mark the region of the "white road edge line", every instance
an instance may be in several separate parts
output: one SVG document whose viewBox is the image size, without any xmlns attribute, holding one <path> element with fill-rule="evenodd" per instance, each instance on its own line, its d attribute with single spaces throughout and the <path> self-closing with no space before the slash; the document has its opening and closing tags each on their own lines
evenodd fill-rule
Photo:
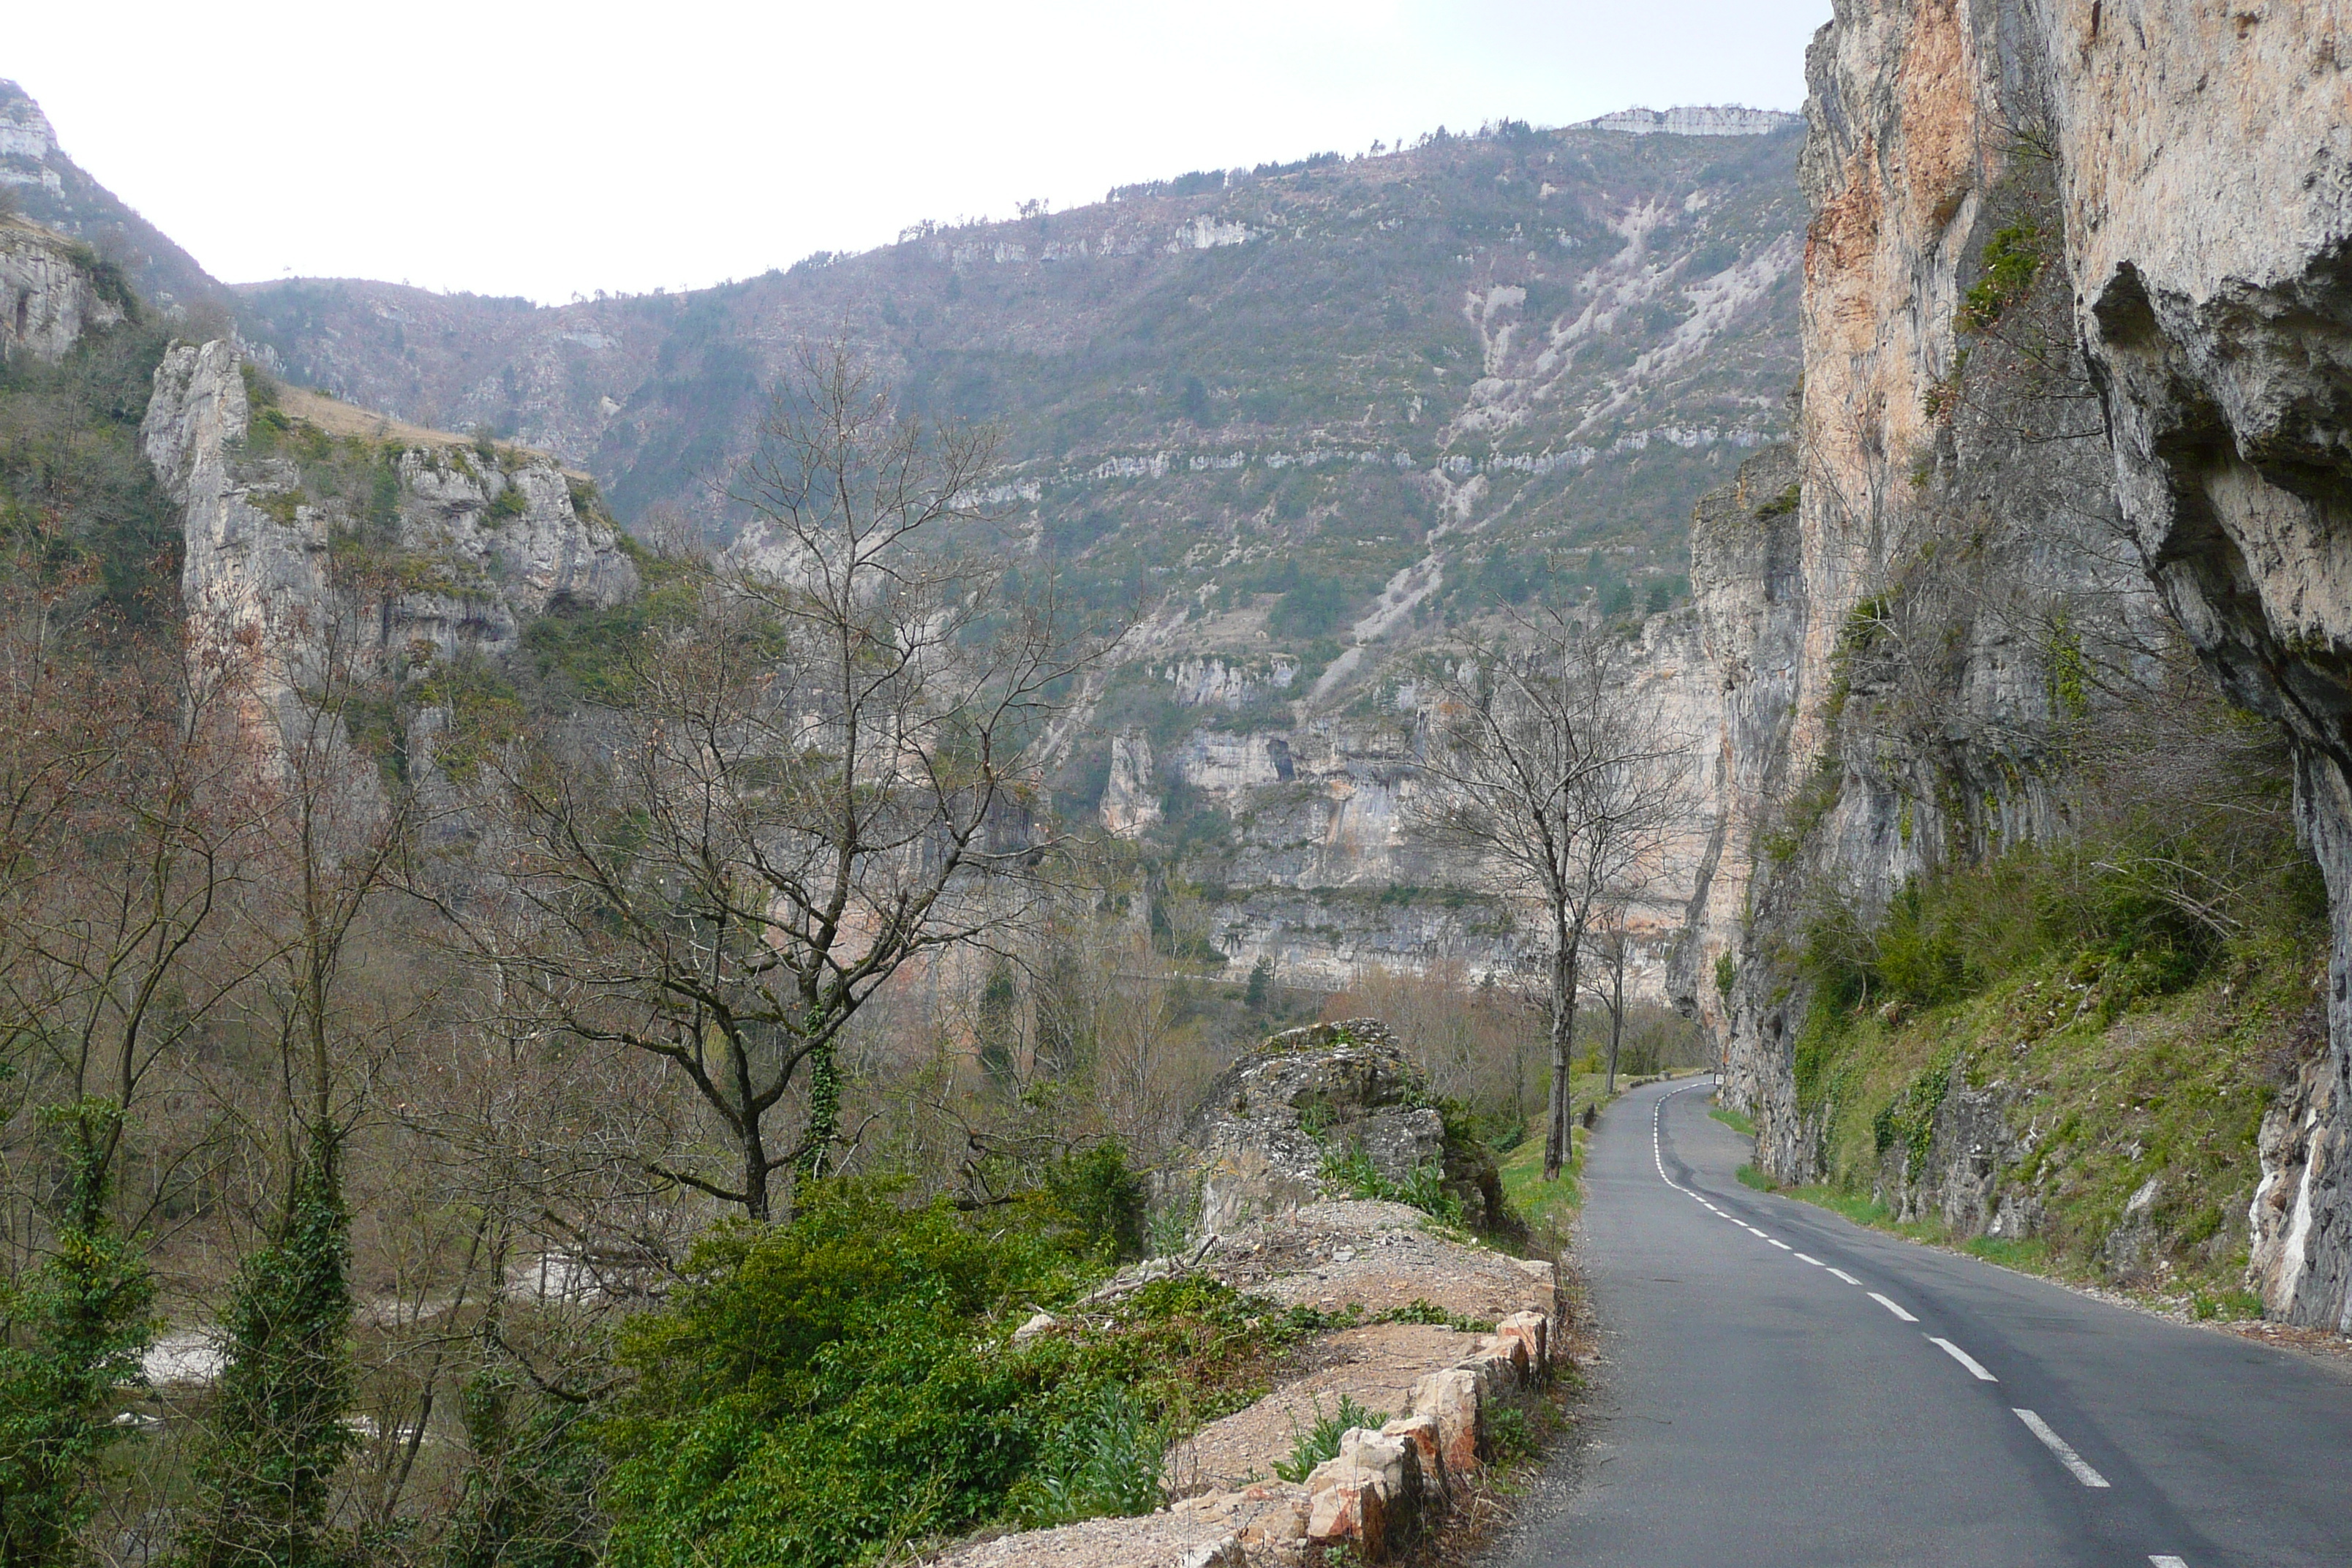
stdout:
<svg viewBox="0 0 2352 1568">
<path fill-rule="evenodd" d="M 1939 1347 L 1969 1371 L 1979 1380 L 1990 1383 L 1999 1383 L 1997 1377 L 1955 1343 L 1945 1338 L 1929 1336 L 1930 1342 Z"/>
<path fill-rule="evenodd" d="M 1663 1108 L 1665 1102 L 1691 1088 L 1699 1087 L 1699 1080 L 1696 1080 L 1660 1097 L 1654 1106 L 1653 1129 L 1654 1160 L 1661 1179 L 1672 1189 L 1705 1202 L 1697 1193 L 1678 1184 L 1666 1174 L 1663 1161 L 1662 1131 Z"/>
<path fill-rule="evenodd" d="M 1844 1271 L 1833 1267 L 1829 1267 L 1828 1270 L 1831 1274 L 1850 1285 L 1859 1286 L 1861 1281 Z"/>
<path fill-rule="evenodd" d="M 1818 1259 L 1798 1251 L 1792 1255 L 1799 1260 L 1816 1267 L 1827 1267 Z"/>
<path fill-rule="evenodd" d="M 1792 1250 L 1789 1244 L 1768 1237 L 1767 1238 L 1769 1244 L 1785 1250 Z"/>
<path fill-rule="evenodd" d="M 2154 1554 L 2148 1558 L 2153 1568 L 2188 1568 L 2186 1561 L 2178 1555 Z"/>
<path fill-rule="evenodd" d="M 2110 1483 L 2058 1436 L 2040 1415 L 2031 1409 L 2012 1406 L 2013 1412 L 2033 1434 L 2085 1488 L 2106 1489 Z"/>
<path fill-rule="evenodd" d="M 1904 1322 L 1916 1322 L 1919 1321 L 1900 1305 L 1884 1295 L 1876 1292 L 1870 1292 L 1870 1297 Z"/>
</svg>

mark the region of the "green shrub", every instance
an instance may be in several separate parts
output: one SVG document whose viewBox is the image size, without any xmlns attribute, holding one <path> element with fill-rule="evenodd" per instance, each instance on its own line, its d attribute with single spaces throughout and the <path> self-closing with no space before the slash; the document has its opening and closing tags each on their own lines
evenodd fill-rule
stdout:
<svg viewBox="0 0 2352 1568">
<path fill-rule="evenodd" d="M 528 501 L 520 486 L 510 480 L 500 488 L 486 507 L 484 512 L 485 521 L 495 525 L 522 517 L 528 511 Z"/>
<path fill-rule="evenodd" d="M 2043 236 L 2038 226 L 2028 223 L 2004 226 L 1996 232 L 1982 253 L 1980 276 L 1966 293 L 1957 324 L 1962 332 L 1984 332 L 1992 329 L 2010 307 L 2027 297 L 2044 262 Z"/>
<path fill-rule="evenodd" d="M 1043 1446 L 1039 1459 L 1015 1497 L 1014 1510 L 1024 1525 L 1037 1527 L 1097 1517 L 1148 1513 L 1163 1501 L 1160 1476 L 1166 1444 L 1161 1426 L 1150 1420 L 1141 1401 L 1118 1383 L 1095 1384 Z"/>
<path fill-rule="evenodd" d="M 1152 1281 L 1124 1298 L 1113 1327 L 1072 1326 L 1013 1348 L 1008 1330 L 1037 1304 L 1053 1305 L 1098 1276 L 1107 1237 L 1131 1225 L 1133 1178 L 1111 1147 L 1066 1162 L 1045 1189 L 974 1215 L 938 1204 L 905 1206 L 887 1186 L 804 1183 L 789 1223 L 722 1225 L 688 1259 L 692 1282 L 624 1333 L 618 1359 L 638 1380 L 598 1424 L 597 1438 L 612 1467 L 601 1492 L 613 1521 L 606 1559 L 616 1568 L 653 1565 L 837 1565 L 873 1562 L 908 1541 L 992 1521 L 1036 1523 L 1158 1506 L 1160 1457 L 1171 1433 L 1246 1401 L 1268 1353 L 1334 1321 L 1191 1276 Z"/>
<path fill-rule="evenodd" d="M 87 1100 L 41 1113 L 62 1168 L 52 1252 L 0 1289 L 0 1562 L 38 1564 L 78 1562 L 75 1538 L 96 1507 L 99 1468 L 108 1449 L 130 1434 L 110 1420 L 116 1391 L 139 1379 L 141 1356 L 155 1334 L 154 1288 L 142 1238 L 123 1236 L 108 1213 L 114 1183 L 107 1143 L 121 1132 L 121 1111 L 109 1101 Z"/>
<path fill-rule="evenodd" d="M 1145 1248 L 1148 1193 L 1142 1176 L 1129 1166 L 1122 1145 L 1113 1139 L 1058 1162 L 1046 1174 L 1045 1188 L 1054 1208 L 1067 1221 L 1086 1249 L 1107 1262 L 1121 1262 L 1141 1256 Z"/>
<path fill-rule="evenodd" d="M 1446 1187 L 1444 1163 L 1433 1160 L 1414 1168 L 1401 1183 L 1389 1180 L 1377 1167 L 1360 1141 L 1352 1141 L 1342 1150 L 1327 1152 L 1320 1173 L 1323 1178 L 1361 1199 L 1402 1203 L 1428 1214 L 1448 1225 L 1463 1224 L 1465 1208 L 1459 1196 Z"/>
<path fill-rule="evenodd" d="M 1486 1423 L 1488 1438 L 1496 1463 L 1508 1465 L 1534 1457 L 1540 1452 L 1540 1440 L 1533 1419 L 1526 1407 L 1512 1401 L 1496 1401 L 1487 1413 Z"/>
</svg>

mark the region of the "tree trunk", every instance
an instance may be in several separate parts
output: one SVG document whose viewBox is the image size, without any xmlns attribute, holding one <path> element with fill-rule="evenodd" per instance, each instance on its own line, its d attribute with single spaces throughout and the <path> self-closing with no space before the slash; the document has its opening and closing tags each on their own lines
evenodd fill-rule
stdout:
<svg viewBox="0 0 2352 1568">
<path fill-rule="evenodd" d="M 758 1126 L 756 1113 L 746 1115 L 746 1130 L 742 1137 L 744 1205 L 748 1217 L 756 1223 L 764 1224 L 771 1218 L 770 1177 L 771 1168 Z"/>
<path fill-rule="evenodd" d="M 1622 1035 L 1624 957 L 1621 945 L 1613 966 L 1611 1008 L 1611 1033 L 1608 1051 L 1604 1098 L 1613 1098 Z"/>
<path fill-rule="evenodd" d="M 1562 931 L 1554 955 L 1550 1037 L 1551 1052 L 1551 1077 L 1543 1180 L 1557 1181 L 1571 1152 L 1572 1108 L 1570 1086 L 1570 1060 L 1575 1016 L 1579 937 Z"/>
</svg>

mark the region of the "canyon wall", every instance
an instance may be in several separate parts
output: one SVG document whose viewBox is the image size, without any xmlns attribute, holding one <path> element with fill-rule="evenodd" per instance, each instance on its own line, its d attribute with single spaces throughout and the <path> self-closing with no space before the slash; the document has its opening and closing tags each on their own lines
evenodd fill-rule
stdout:
<svg viewBox="0 0 2352 1568">
<path fill-rule="evenodd" d="M 403 752 L 414 767 L 431 766 L 430 737 L 449 717 L 428 683 L 433 674 L 469 657 L 493 660 L 516 652 L 523 626 L 553 608 L 606 608 L 635 595 L 639 575 L 614 524 L 579 505 L 592 493 L 541 455 L 403 428 L 314 396 L 278 393 L 257 410 L 250 388 L 258 385 L 235 341 L 174 344 L 160 363 L 141 436 L 148 459 L 183 517 L 182 595 L 192 657 L 219 668 L 251 693 L 257 735 L 294 716 L 298 696 L 337 676 L 335 662 L 402 683 Z"/>
<path fill-rule="evenodd" d="M 1340 989 L 1372 970 L 1454 973 L 1471 982 L 1538 985 L 1549 963 L 1541 909 L 1507 900 L 1457 847 L 1433 843 L 1413 820 L 1423 753 L 1435 737 L 1439 698 L 1429 650 L 1374 666 L 1367 691 L 1337 710 L 1276 700 L 1291 686 L 1292 666 L 1277 661 L 1260 667 L 1189 657 L 1143 665 L 1184 712 L 1163 743 L 1138 726 L 1114 731 L 1098 820 L 1113 835 L 1155 840 L 1205 903 L 1208 940 L 1237 977 L 1263 960 L 1284 983 Z M 1701 807 L 1673 837 L 1657 875 L 1628 908 L 1628 995 L 1663 1005 L 1690 898 L 1718 857 L 1716 772 L 1724 763 L 1719 672 L 1705 644 L 1701 609 L 1685 606 L 1622 628 L 1641 700 L 1688 751 L 1691 796 Z"/>
<path fill-rule="evenodd" d="M 2336 935 L 2328 988 L 2329 1051 L 2273 1110 L 2251 1230 L 2256 1284 L 2273 1315 L 2352 1327 L 2352 1125 L 2347 1121 L 2352 889 L 2352 438 L 2351 113 L 2343 5 L 2032 4 L 2026 0 L 1844 0 L 1809 53 L 1803 399 L 1794 510 L 1748 547 L 1771 562 L 1761 581 L 1703 514 L 1693 574 L 1727 693 L 1724 860 L 1696 900 L 1680 989 L 1726 1046 L 1734 1096 L 1756 1111 L 1765 1167 L 1792 1180 L 1811 1175 L 1820 1156 L 1794 1047 L 1809 998 L 1790 952 L 1823 907 L 1876 910 L 1913 874 L 2063 829 L 2056 739 L 2070 716 L 2069 669 L 2103 657 L 2127 666 L 2164 607 L 2234 700 L 2278 720 L 2294 742 L 2302 820 L 2328 881 Z M 1710 500 L 1717 518 L 1755 517 L 1752 494 Z"/>
</svg>

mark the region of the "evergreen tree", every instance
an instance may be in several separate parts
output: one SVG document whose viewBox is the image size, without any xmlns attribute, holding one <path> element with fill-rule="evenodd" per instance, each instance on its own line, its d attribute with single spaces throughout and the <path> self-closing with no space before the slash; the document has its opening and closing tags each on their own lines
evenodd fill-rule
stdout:
<svg viewBox="0 0 2352 1568">
<path fill-rule="evenodd" d="M 1245 1005 L 1252 1012 L 1263 1013 L 1270 1001 L 1269 994 L 1274 976 L 1274 967 L 1270 957 L 1262 955 L 1253 967 L 1248 976 L 1244 996 Z"/>
<path fill-rule="evenodd" d="M 353 1310 L 349 1280 L 350 1222 L 340 1181 L 340 1132 L 322 1121 L 314 1125 L 295 1173 L 278 1237 L 245 1262 L 226 1321 L 226 1361 L 195 1465 L 198 1499 L 179 1543 L 184 1568 L 322 1568 L 345 1562 L 348 1552 L 325 1526 L 331 1479 L 357 1440 L 344 1422 L 355 1397 L 355 1371 L 350 1338 Z"/>
<path fill-rule="evenodd" d="M 91 1100 L 51 1111 L 44 1118 L 61 1137 L 68 1163 L 63 1205 L 55 1221 L 54 1253 L 0 1297 L 7 1341 L 0 1346 L 0 1568 L 38 1568 L 79 1560 L 76 1532 L 91 1513 L 98 1465 L 106 1447 L 127 1433 L 110 1421 L 114 1392 L 138 1379 L 142 1353 L 152 1342 L 154 1287 L 137 1238 L 121 1237 L 108 1212 L 120 1109 L 108 1101 Z"/>
</svg>

